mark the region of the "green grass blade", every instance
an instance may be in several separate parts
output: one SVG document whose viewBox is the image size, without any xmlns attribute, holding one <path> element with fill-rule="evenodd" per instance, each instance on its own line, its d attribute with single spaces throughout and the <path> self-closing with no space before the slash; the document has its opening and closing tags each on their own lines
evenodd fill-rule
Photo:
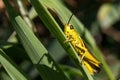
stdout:
<svg viewBox="0 0 120 80">
<path fill-rule="evenodd" d="M 20 71 L 20 69 L 11 61 L 13 60 L 10 60 L 8 56 L 0 49 L 0 62 L 10 76 L 12 80 L 31 80 L 27 77 L 26 77 L 24 73 Z"/>
<path fill-rule="evenodd" d="M 103 67 L 102 67 L 106 73 L 109 79 L 111 80 L 115 80 L 115 78 L 112 73 L 110 69 L 109 68 L 109 67 L 105 61 L 103 56 L 101 52 L 97 46 L 95 41 L 91 34 L 90 33 L 83 25 L 75 16 L 73 16 L 70 22 L 73 26 L 74 24 L 75 29 L 81 34 L 84 34 L 83 39 L 84 37 L 85 42 L 89 45 L 90 49 L 96 57 L 100 60 L 103 65 Z M 61 1 L 62 0 L 53 0 L 55 1 L 51 0 L 47 1 L 49 0 L 42 0 L 41 2 L 51 9 L 55 10 L 55 12 L 57 12 L 59 18 L 60 16 L 60 18 L 62 22 L 62 23 L 66 24 L 70 17 L 72 13 L 65 7 Z M 67 12 L 67 16 L 66 14 Z"/>
<path fill-rule="evenodd" d="M 21 40 L 23 45 L 24 45 L 24 47 L 28 53 L 28 55 L 29 55 L 31 59 L 34 64 L 37 64 L 41 58 L 44 54 L 48 53 L 46 49 L 44 47 L 36 37 L 31 30 L 22 19 L 20 16 L 16 16 L 18 17 L 15 17 L 15 22 L 16 20 L 17 26 L 16 25 L 15 29 L 19 36 Z M 47 59 L 44 58 L 42 61 L 44 64 L 44 62 L 48 65 L 46 62 L 47 62 Z M 17 27 L 18 26 L 20 27 Z"/>
<path fill-rule="evenodd" d="M 36 66 L 42 76 L 42 78 L 45 80 L 49 80 L 47 79 L 51 80 L 55 80 L 59 78 L 61 80 L 61 79 L 66 80 L 68 80 L 62 72 L 58 67 L 56 67 L 58 71 L 58 73 L 56 70 L 52 69 L 52 65 L 51 62 L 53 62 L 54 67 L 55 66 L 57 65 L 54 65 L 55 63 L 50 57 L 48 54 L 47 50 L 44 48 L 44 47 L 34 35 L 31 30 L 28 29 L 30 28 L 26 27 L 25 29 L 25 25 L 21 17 L 20 18 L 19 16 L 15 18 L 16 22 L 19 24 L 20 28 L 18 29 L 16 29 L 16 31 L 19 33 L 17 34 L 21 34 L 18 36 L 22 36 L 21 40 L 28 54 L 33 62 Z M 30 34 L 29 30 L 30 31 L 32 32 Z M 17 31 L 17 30 L 19 30 L 21 31 Z M 22 33 L 26 32 L 25 33 L 25 34 Z M 24 29 L 23 27 L 24 25 Z M 23 29 L 21 30 L 19 29 Z M 48 56 L 46 56 L 47 54 Z M 49 61 L 50 59 L 51 61 Z"/>
<path fill-rule="evenodd" d="M 15 13 L 15 12 L 9 4 L 7 0 L 4 0 L 4 2 L 6 6 L 10 19 L 18 35 L 19 36 L 22 43 L 24 47 L 27 52 L 28 55 L 33 63 L 37 68 L 40 74 L 43 79 L 44 80 L 69 80 L 64 74 L 62 71 L 50 56 L 48 53 L 48 52 L 42 44 L 36 37 L 25 22 L 21 17 L 16 15 L 17 14 L 12 14 L 13 13 Z M 12 9 L 12 13 L 11 13 L 11 11 Z"/>
<path fill-rule="evenodd" d="M 73 75 L 76 76 L 81 76 L 81 79 L 83 77 L 81 72 L 77 69 L 76 68 L 64 65 L 60 65 L 61 68 L 67 73 L 68 73 L 73 76 Z"/>
<path fill-rule="evenodd" d="M 48 6 L 46 7 L 46 4 L 52 1 L 49 1 L 47 0 L 45 1 L 45 0 L 31 0 L 31 3 L 34 7 L 35 8 L 39 16 L 44 23 L 46 25 L 50 32 L 55 35 L 54 35 L 69 54 L 71 58 L 78 67 L 82 72 L 83 73 L 84 77 L 86 80 L 93 80 L 93 79 L 84 66 L 84 65 L 81 66 L 81 64 L 80 64 L 80 59 L 78 57 L 77 53 L 75 51 L 72 46 L 69 43 L 65 44 L 63 43 L 67 39 L 65 37 L 63 31 L 60 29 L 60 26 L 56 22 L 48 11 L 47 8 Z M 47 3 L 46 1 L 48 1 Z M 54 5 L 51 3 L 52 5 Z M 69 14 L 70 14 L 70 13 Z"/>
</svg>

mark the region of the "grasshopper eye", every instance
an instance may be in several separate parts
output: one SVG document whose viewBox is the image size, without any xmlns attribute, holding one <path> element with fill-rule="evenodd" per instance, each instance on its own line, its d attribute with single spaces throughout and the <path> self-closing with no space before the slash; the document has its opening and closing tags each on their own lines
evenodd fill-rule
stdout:
<svg viewBox="0 0 120 80">
<path fill-rule="evenodd" d="M 73 25 L 70 25 L 70 29 L 74 29 Z"/>
</svg>

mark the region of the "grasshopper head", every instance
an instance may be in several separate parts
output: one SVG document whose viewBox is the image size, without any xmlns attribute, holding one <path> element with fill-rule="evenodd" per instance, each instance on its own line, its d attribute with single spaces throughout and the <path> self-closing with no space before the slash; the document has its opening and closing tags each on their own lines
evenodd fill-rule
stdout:
<svg viewBox="0 0 120 80">
<path fill-rule="evenodd" d="M 74 31 L 74 29 L 73 25 L 69 24 L 66 24 L 64 29 L 64 33 L 70 33 Z"/>
</svg>

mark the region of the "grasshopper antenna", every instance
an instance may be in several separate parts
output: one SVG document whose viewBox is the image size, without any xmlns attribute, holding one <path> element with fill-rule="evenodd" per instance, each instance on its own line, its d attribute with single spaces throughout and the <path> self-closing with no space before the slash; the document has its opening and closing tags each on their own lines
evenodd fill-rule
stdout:
<svg viewBox="0 0 120 80">
<path fill-rule="evenodd" d="M 73 12 L 69 19 L 67 23 L 68 24 L 69 24 L 71 19 L 73 15 Z"/>
</svg>

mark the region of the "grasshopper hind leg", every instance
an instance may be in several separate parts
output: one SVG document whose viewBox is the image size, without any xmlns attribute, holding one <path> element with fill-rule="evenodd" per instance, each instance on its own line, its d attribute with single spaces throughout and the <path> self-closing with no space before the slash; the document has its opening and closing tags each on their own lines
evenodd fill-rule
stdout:
<svg viewBox="0 0 120 80">
<path fill-rule="evenodd" d="M 81 56 L 80 61 L 81 64 L 86 54 L 86 49 L 84 47 L 80 47 L 76 45 L 77 49 L 78 47 L 78 51 L 77 51 L 79 56 Z"/>
<path fill-rule="evenodd" d="M 85 52 L 81 57 L 80 60 L 80 62 L 81 64 L 86 54 Z"/>
</svg>

